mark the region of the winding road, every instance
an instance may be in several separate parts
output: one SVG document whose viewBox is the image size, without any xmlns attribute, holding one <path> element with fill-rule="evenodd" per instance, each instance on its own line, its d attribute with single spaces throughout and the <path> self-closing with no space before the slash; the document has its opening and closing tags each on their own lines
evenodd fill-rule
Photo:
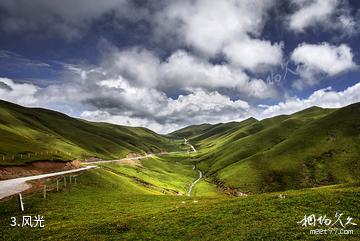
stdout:
<svg viewBox="0 0 360 241">
<path fill-rule="evenodd" d="M 78 172 L 87 170 L 97 167 L 92 164 L 97 164 L 113 162 L 118 162 L 131 160 L 140 159 L 151 157 L 154 155 L 152 154 L 148 154 L 148 155 L 137 157 L 126 158 L 115 160 L 104 161 L 86 162 L 82 162 L 82 164 L 89 164 L 92 166 L 81 167 L 81 168 L 64 171 L 50 173 L 31 176 L 26 177 L 22 177 L 11 179 L 0 181 L 0 199 L 19 193 L 24 191 L 30 188 L 32 184 L 26 183 L 29 181 L 41 179 L 55 176 Z M 161 153 L 159 154 L 163 154 L 165 153 Z"/>
<path fill-rule="evenodd" d="M 114 162 L 118 162 L 132 160 L 148 158 L 153 156 L 153 154 L 148 154 L 148 155 L 136 157 L 126 158 L 115 160 L 104 161 L 86 162 L 82 162 L 82 164 L 92 165 L 91 166 L 87 166 L 76 169 L 51 173 L 37 175 L 25 177 L 22 177 L 11 179 L 0 181 L 0 199 L 22 192 L 30 188 L 32 185 L 26 182 L 30 181 L 35 180 L 67 174 L 72 173 L 89 170 L 90 169 L 98 167 L 92 164 L 97 164 Z M 187 194 L 190 197 L 192 190 L 196 184 L 196 183 L 200 181 L 202 177 L 202 173 L 200 170 L 196 170 L 199 172 L 199 178 L 191 184 Z M 190 146 L 193 151 L 196 152 L 196 150 L 184 137 L 185 144 Z M 193 170 L 195 170 L 195 166 L 193 166 Z M 164 152 L 159 154 L 165 154 Z"/>
<path fill-rule="evenodd" d="M 194 182 L 191 183 L 191 184 L 188 191 L 187 196 L 190 196 L 193 189 L 198 182 L 202 179 L 203 175 L 201 171 L 199 170 L 197 170 L 199 174 L 198 180 L 197 178 Z M 190 144 L 186 138 L 184 138 L 184 144 L 185 144 L 189 146 L 190 146 L 193 151 L 193 152 L 197 152 L 197 151 L 194 147 L 194 146 Z M 193 170 L 196 170 L 196 166 L 194 164 L 193 166 Z"/>
<path fill-rule="evenodd" d="M 192 190 L 197 183 L 198 182 L 201 180 L 203 175 L 201 171 L 199 170 L 198 169 L 199 177 L 198 179 L 197 179 L 191 184 L 187 194 L 187 196 L 190 196 L 192 191 Z M 193 170 L 195 170 L 195 164 L 193 167 Z"/>
<path fill-rule="evenodd" d="M 12 179 L 0 181 L 0 199 L 19 193 L 26 190 L 31 187 L 31 184 L 26 183 L 26 182 L 45 178 L 77 172 L 91 169 L 97 167 L 95 166 L 87 166 L 81 168 L 65 171 L 37 175 Z"/>
<path fill-rule="evenodd" d="M 187 139 L 185 137 L 184 140 L 184 144 L 189 145 L 187 146 L 191 146 L 189 147 L 194 151 L 192 152 L 197 152 L 197 151 L 194 147 L 193 145 L 189 144 Z"/>
<path fill-rule="evenodd" d="M 152 157 L 155 155 L 153 154 L 148 154 L 144 156 L 132 157 L 128 158 L 124 158 L 116 160 L 99 161 L 89 162 L 82 162 L 82 164 L 98 164 L 105 163 L 118 162 L 132 160 L 142 159 Z M 162 153 L 157 153 L 158 155 L 161 154 L 168 154 L 164 152 Z"/>
</svg>

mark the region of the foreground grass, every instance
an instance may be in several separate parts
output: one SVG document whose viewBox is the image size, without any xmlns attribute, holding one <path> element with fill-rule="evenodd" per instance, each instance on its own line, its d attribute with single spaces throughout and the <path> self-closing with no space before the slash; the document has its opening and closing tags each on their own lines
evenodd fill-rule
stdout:
<svg viewBox="0 0 360 241">
<path fill-rule="evenodd" d="M 311 240 L 360 240 L 359 230 L 356 226 L 347 228 L 354 229 L 354 235 L 309 235 L 309 228 L 305 228 L 295 222 L 302 220 L 305 214 L 326 215 L 332 219 L 336 211 L 343 212 L 346 217 L 350 215 L 354 218 L 354 222 L 359 224 L 360 217 L 358 213 L 360 207 L 359 198 L 360 185 L 356 184 L 331 186 L 320 188 L 284 192 L 285 198 L 280 200 L 277 193 L 260 194 L 246 197 L 191 197 L 171 195 L 163 195 L 158 191 L 147 188 L 135 182 L 130 178 L 102 169 L 98 169 L 84 173 L 77 178 L 77 184 L 70 186 L 58 193 L 50 192 L 46 200 L 42 199 L 40 194 L 36 193 L 25 198 L 26 211 L 22 213 L 17 210 L 17 203 L 13 200 L 0 203 L 0 211 L 1 217 L 0 226 L 2 240 L 158 240 Z M 19 218 L 23 215 L 39 215 L 43 215 L 46 221 L 44 229 L 32 228 L 10 227 L 10 217 L 15 216 Z"/>
</svg>

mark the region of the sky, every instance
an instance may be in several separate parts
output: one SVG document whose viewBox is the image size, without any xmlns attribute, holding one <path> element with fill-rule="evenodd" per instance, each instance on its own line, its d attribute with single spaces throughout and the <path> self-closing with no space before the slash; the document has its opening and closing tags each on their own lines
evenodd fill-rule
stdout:
<svg viewBox="0 0 360 241">
<path fill-rule="evenodd" d="M 250 117 L 262 119 L 282 114 L 289 114 L 313 106 L 336 108 L 360 101 L 360 2 L 355 0 L 159 0 L 65 0 L 59 1 L 37 0 L 0 0 L 0 99 L 30 107 L 40 107 L 60 111 L 74 117 L 131 126 L 143 126 L 160 133 L 167 133 L 186 126 L 195 124 L 240 121 Z"/>
</svg>

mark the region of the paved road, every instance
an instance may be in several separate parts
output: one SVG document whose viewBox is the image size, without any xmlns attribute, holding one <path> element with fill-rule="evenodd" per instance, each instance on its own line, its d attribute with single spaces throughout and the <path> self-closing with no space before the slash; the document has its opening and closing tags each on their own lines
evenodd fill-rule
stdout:
<svg viewBox="0 0 360 241">
<path fill-rule="evenodd" d="M 198 182 L 201 180 L 202 176 L 202 172 L 199 170 L 198 169 L 199 176 L 200 177 L 191 184 L 187 194 L 187 196 L 190 196 L 192 191 L 192 190 L 197 183 Z M 193 166 L 193 170 L 195 170 L 195 166 Z"/>
<path fill-rule="evenodd" d="M 26 182 L 28 181 L 40 179 L 55 176 L 71 173 L 87 170 L 97 167 L 95 166 L 87 166 L 77 169 L 76 169 L 65 171 L 51 173 L 31 176 L 27 177 L 23 177 L 0 181 L 0 199 L 9 196 L 19 193 L 26 190 L 32 186 Z M 97 164 L 113 162 L 118 162 L 130 160 L 141 159 L 151 157 L 153 156 L 153 154 L 149 154 L 147 155 L 138 157 L 126 158 L 115 160 L 104 161 L 86 162 L 82 162 L 82 164 Z M 157 153 L 160 154 L 168 154 L 165 152 L 163 153 Z"/>
<path fill-rule="evenodd" d="M 137 157 L 126 158 L 115 160 L 104 161 L 86 162 L 82 162 L 82 164 L 90 164 L 92 165 L 76 169 L 65 171 L 51 173 L 31 176 L 25 177 L 16 178 L 2 181 L 0 181 L 0 199 L 19 193 L 26 190 L 32 186 L 26 182 L 30 181 L 50 177 L 67 174 L 82 171 L 91 169 L 97 167 L 92 164 L 97 164 L 115 162 L 148 158 L 154 156 L 154 154 L 148 154 L 148 155 Z M 191 184 L 189 191 L 189 195 L 192 189 L 199 180 L 201 179 L 202 175 L 201 171 L 199 171 L 201 177 L 197 180 Z M 192 148 L 196 152 L 195 148 L 189 144 Z M 157 154 L 169 154 L 166 152 L 162 153 Z"/>
<path fill-rule="evenodd" d="M 184 144 L 188 145 L 189 146 L 190 146 L 193 151 L 193 152 L 197 152 L 197 151 L 194 147 L 194 146 L 187 142 L 189 141 L 185 138 L 184 139 Z"/>
<path fill-rule="evenodd" d="M 22 192 L 31 187 L 31 185 L 25 182 L 29 181 L 45 178 L 77 172 L 94 168 L 97 166 L 87 166 L 81 168 L 65 171 L 37 175 L 26 177 L 17 178 L 6 180 L 0 181 L 0 199 L 9 196 Z"/>
<path fill-rule="evenodd" d="M 198 181 L 199 182 L 201 180 L 203 175 L 201 171 L 199 170 L 197 170 L 199 174 L 199 178 L 194 181 L 190 186 L 188 191 L 187 196 L 190 196 L 193 188 L 194 188 Z M 193 151 L 193 152 L 197 152 L 197 151 L 194 147 L 194 146 L 190 144 L 186 138 L 184 138 L 184 144 L 185 144 L 191 147 Z M 193 170 L 196 170 L 196 166 L 194 164 L 193 166 Z"/>
<path fill-rule="evenodd" d="M 147 154 L 149 155 L 141 156 L 137 157 L 125 158 L 114 160 L 101 161 L 87 162 L 82 162 L 82 164 L 98 164 L 105 163 L 118 162 L 130 160 L 134 160 L 147 158 L 152 157 L 155 155 L 153 154 Z M 158 155 L 161 154 L 168 154 L 164 152 L 165 153 L 158 153 Z"/>
</svg>

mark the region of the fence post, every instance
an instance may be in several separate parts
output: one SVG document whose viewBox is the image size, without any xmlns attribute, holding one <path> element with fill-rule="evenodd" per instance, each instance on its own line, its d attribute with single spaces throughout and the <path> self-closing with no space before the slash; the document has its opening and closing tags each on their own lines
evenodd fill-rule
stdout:
<svg viewBox="0 0 360 241">
<path fill-rule="evenodd" d="M 66 176 L 64 176 L 64 187 L 66 187 Z"/>
<path fill-rule="evenodd" d="M 44 185 L 43 196 L 45 200 L 46 198 L 46 185 Z"/>
<path fill-rule="evenodd" d="M 24 207 L 22 198 L 22 194 L 20 192 L 19 194 L 19 202 L 21 211 L 24 211 Z"/>
<path fill-rule="evenodd" d="M 76 185 L 77 177 L 75 176 L 74 184 Z"/>
<path fill-rule="evenodd" d="M 57 177 L 57 193 L 59 190 L 59 179 Z"/>
<path fill-rule="evenodd" d="M 70 174 L 69 181 L 70 185 L 72 182 L 72 176 Z"/>
</svg>

